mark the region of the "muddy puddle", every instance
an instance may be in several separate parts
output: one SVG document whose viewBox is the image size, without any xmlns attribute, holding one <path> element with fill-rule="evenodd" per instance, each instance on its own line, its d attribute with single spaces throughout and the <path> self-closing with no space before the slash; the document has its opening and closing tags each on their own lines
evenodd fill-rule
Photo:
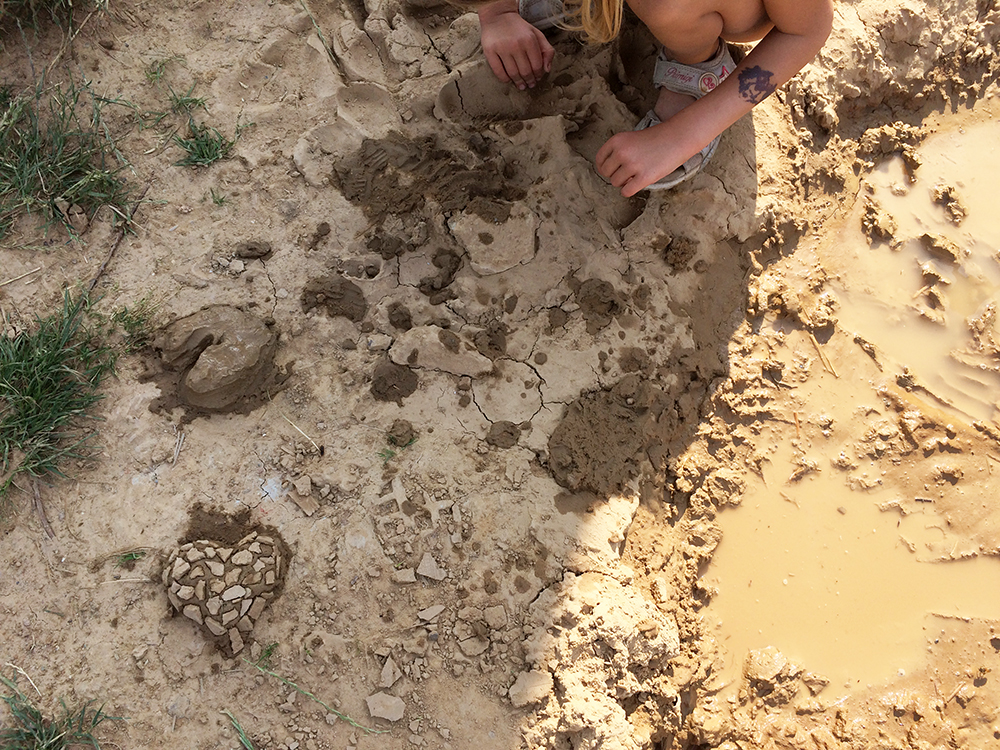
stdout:
<svg viewBox="0 0 1000 750">
<path fill-rule="evenodd" d="M 842 303 L 837 312 L 840 328 L 862 336 L 878 350 L 884 364 L 903 369 L 958 416 L 974 420 L 996 420 L 1000 393 L 1000 369 L 997 364 L 995 309 L 1000 296 L 1000 222 L 997 218 L 993 191 L 1000 168 L 1000 126 L 985 109 L 964 125 L 947 127 L 927 140 L 918 150 L 921 165 L 911 174 L 901 158 L 890 160 L 868 177 L 846 223 L 819 252 L 823 267 L 837 278 L 832 285 Z M 870 244 L 861 229 L 866 206 L 873 206 L 892 230 L 890 238 Z"/>
<path fill-rule="evenodd" d="M 956 532 L 944 507 L 956 495 L 974 506 L 991 507 L 985 457 L 976 481 L 958 484 L 962 472 L 949 464 L 975 420 L 995 426 L 1000 388 L 994 315 L 1000 292 L 1000 229 L 991 189 L 1000 170 L 1000 124 L 985 109 L 957 123 L 946 122 L 916 150 L 921 164 L 912 173 L 900 158 L 891 160 L 863 179 L 858 198 L 815 251 L 837 301 L 835 335 L 822 343 L 778 319 L 762 333 L 781 341 L 785 372 L 794 374 L 812 356 L 813 373 L 784 383 L 798 409 L 771 420 L 759 438 L 764 458 L 739 507 L 719 513 L 722 540 L 702 581 L 716 592 L 707 612 L 726 657 L 714 684 L 724 696 L 735 696 L 748 651 L 773 646 L 791 661 L 828 682 L 819 699 L 832 702 L 856 689 L 887 684 L 922 667 L 946 620 L 1000 619 L 1000 601 L 988 594 L 1000 588 L 1000 559 Z M 923 443 L 898 429 L 907 413 L 936 414 L 938 435 Z M 935 461 L 938 473 L 922 476 L 908 454 Z M 851 441 L 866 434 L 865 446 Z"/>
<path fill-rule="evenodd" d="M 720 638 L 727 656 L 720 680 L 727 685 L 723 695 L 736 692 L 744 658 L 750 650 L 774 646 L 790 660 L 830 682 L 821 697 L 831 701 L 856 688 L 882 684 L 921 665 L 924 650 L 940 628 L 938 617 L 1000 618 L 1000 601 L 983 593 L 1000 588 L 1000 559 L 983 557 L 943 562 L 922 562 L 917 552 L 942 539 L 946 524 L 929 505 L 925 511 L 906 515 L 880 508 L 896 501 L 899 490 L 889 486 L 863 492 L 849 489 L 841 474 L 822 470 L 790 484 L 787 479 L 800 467 L 790 440 L 779 441 L 764 471 L 765 485 L 750 490 L 739 509 L 722 513 L 723 537 L 707 578 L 720 591 L 709 609 L 723 623 Z"/>
</svg>

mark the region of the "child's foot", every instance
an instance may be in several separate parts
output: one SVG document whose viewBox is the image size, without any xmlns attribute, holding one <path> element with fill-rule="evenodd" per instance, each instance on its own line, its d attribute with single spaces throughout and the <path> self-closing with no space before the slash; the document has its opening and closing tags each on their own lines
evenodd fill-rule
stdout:
<svg viewBox="0 0 1000 750">
<path fill-rule="evenodd" d="M 661 88 L 657 101 L 654 107 L 654 111 L 661 122 L 666 121 L 688 106 L 696 100 L 695 97 L 688 95 L 672 91 L 666 88 Z"/>
</svg>

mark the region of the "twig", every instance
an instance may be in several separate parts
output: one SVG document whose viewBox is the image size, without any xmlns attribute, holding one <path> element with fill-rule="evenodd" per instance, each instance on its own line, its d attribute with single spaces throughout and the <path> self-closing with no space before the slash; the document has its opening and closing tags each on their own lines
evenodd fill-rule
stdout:
<svg viewBox="0 0 1000 750">
<path fill-rule="evenodd" d="M 275 678 L 303 695 L 319 704 L 329 712 L 333 714 L 350 725 L 354 727 L 362 730 L 369 734 L 378 734 L 387 733 L 387 730 L 380 730 L 366 727 L 356 722 L 347 715 L 327 705 L 310 692 L 306 691 L 293 682 L 261 666 L 260 664 L 252 662 L 245 658 L 244 662 L 256 668 L 263 673 Z"/>
<path fill-rule="evenodd" d="M 0 287 L 8 285 L 39 271 L 43 267 L 38 267 L 30 271 L 24 273 L 19 276 L 12 278 L 0 283 Z"/>
<path fill-rule="evenodd" d="M 312 438 L 311 438 L 296 425 L 286 416 L 283 414 L 280 415 L 295 429 L 304 437 L 316 448 L 317 452 L 319 452 L 320 448 Z"/>
<path fill-rule="evenodd" d="M 810 330 L 808 334 L 816 349 L 822 363 L 825 369 L 839 379 L 839 375 L 833 365 L 824 352 L 814 334 Z"/>
<path fill-rule="evenodd" d="M 178 435 L 173 456 L 171 463 L 171 467 L 172 466 L 176 465 L 180 452 L 186 437 L 186 433 L 180 432 Z"/>
<path fill-rule="evenodd" d="M 45 73 L 46 79 L 56 64 L 69 46 L 75 39 L 83 29 L 98 9 L 93 9 L 87 16 L 74 33 L 67 38 L 59 51 L 47 67 Z"/>
<path fill-rule="evenodd" d="M 4 665 L 12 668 L 25 677 L 29 683 L 35 689 L 40 698 L 42 695 L 40 691 L 27 673 L 21 668 L 13 663 L 8 662 Z"/>
<path fill-rule="evenodd" d="M 93 291 L 98 281 L 103 274 L 105 270 L 123 239 L 128 225 L 132 223 L 136 212 L 144 197 L 148 191 L 151 185 L 151 181 L 148 181 L 130 211 L 126 221 L 121 226 L 117 237 L 104 261 L 91 281 L 88 287 L 88 292 Z"/>
<path fill-rule="evenodd" d="M 32 478 L 32 488 L 34 500 L 34 507 L 39 517 L 41 523 L 46 533 L 50 539 L 55 538 L 55 535 L 45 513 L 45 512 L 38 486 L 38 482 L 37 478 Z"/>
<path fill-rule="evenodd" d="M 97 584 L 100 585 L 111 584 L 130 583 L 134 582 L 139 583 L 155 583 L 158 581 L 148 578 L 133 578 L 129 579 L 118 579 L 102 581 Z"/>
</svg>

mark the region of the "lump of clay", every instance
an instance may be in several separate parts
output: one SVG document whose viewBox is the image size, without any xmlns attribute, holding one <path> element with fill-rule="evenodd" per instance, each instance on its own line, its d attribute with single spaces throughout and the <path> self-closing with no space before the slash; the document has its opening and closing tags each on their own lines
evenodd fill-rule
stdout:
<svg viewBox="0 0 1000 750">
<path fill-rule="evenodd" d="M 171 553 L 161 576 L 173 609 L 201 626 L 204 632 L 230 657 L 241 652 L 257 621 L 271 601 L 281 592 L 287 571 L 289 553 L 282 539 L 275 533 L 261 534 L 255 531 L 246 536 L 234 545 L 204 540 L 186 543 Z"/>
<path fill-rule="evenodd" d="M 161 353 L 161 359 L 165 369 L 180 373 L 176 388 L 179 399 L 188 405 L 211 411 L 222 411 L 234 408 L 241 399 L 263 392 L 274 371 L 274 356 L 277 340 L 277 333 L 257 318 L 231 306 L 213 305 L 178 320 L 163 329 L 153 344 Z"/>
</svg>

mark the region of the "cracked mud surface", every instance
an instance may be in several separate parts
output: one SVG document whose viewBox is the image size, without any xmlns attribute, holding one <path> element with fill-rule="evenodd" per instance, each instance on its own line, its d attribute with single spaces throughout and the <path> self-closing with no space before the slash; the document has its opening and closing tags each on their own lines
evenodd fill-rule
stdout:
<svg viewBox="0 0 1000 750">
<path fill-rule="evenodd" d="M 929 559 L 992 558 L 1000 547 L 1000 521 L 992 506 L 1000 430 L 988 405 L 991 380 L 968 389 L 986 412 L 971 419 L 913 358 L 852 324 L 843 225 L 857 231 L 861 260 L 916 258 L 870 319 L 900 317 L 944 328 L 964 306 L 956 287 L 976 277 L 971 240 L 988 214 L 962 180 L 933 178 L 921 147 L 928 135 L 995 119 L 997 9 L 963 0 L 903 7 L 878 0 L 841 2 L 830 44 L 797 78 L 727 132 L 711 165 L 683 189 L 626 201 L 596 175 L 591 162 L 602 141 L 649 109 L 652 43 L 630 26 L 619 43 L 588 52 L 561 33 L 551 77 L 530 94 L 497 85 L 477 52 L 477 20 L 430 0 L 337 4 L 279 2 L 235 8 L 185 2 L 120 8 L 89 22 L 65 57 L 102 92 L 161 112 L 165 93 L 145 76 L 151 61 L 167 59 L 165 84 L 207 97 L 213 124 L 250 120 L 230 159 L 193 172 L 172 165 L 178 156 L 152 128 L 130 134 L 120 146 L 151 179 L 150 198 L 99 285 L 106 305 L 131 304 L 150 291 L 159 302 L 157 346 L 167 378 L 145 381 L 140 357 L 126 357 L 101 406 L 101 460 L 41 489 L 57 538 L 46 538 L 23 497 L 0 554 L 0 656 L 27 671 L 53 708 L 60 697 L 97 700 L 128 720 L 106 736 L 119 747 L 238 747 L 224 710 L 234 712 L 258 748 L 664 749 L 991 747 L 998 719 L 997 620 L 987 616 L 934 619 L 912 667 L 834 700 L 828 678 L 779 645 L 734 655 L 712 619 L 726 587 L 705 574 L 725 538 L 725 515 L 765 484 L 795 500 L 819 476 L 836 478 L 856 504 L 895 489 L 883 510 L 914 520 L 932 504 L 945 530 L 918 551 Z M 170 557 L 237 543 L 254 527 L 277 530 L 291 553 L 282 596 L 265 605 L 233 591 L 255 618 L 224 634 L 204 630 L 209 601 L 175 617 L 160 575 Z M 66 285 L 91 277 L 114 235 L 109 216 L 97 215 L 79 244 L 41 242 L 27 224 L 4 251 L 10 278 L 44 264 L 45 274 L 2 287 L 4 327 L 52 309 Z M 963 345 L 948 351 L 983 379 L 996 373 L 996 306 L 962 312 Z M 14 44 L 0 52 L 4 74 L 19 85 L 60 50 L 62 37 L 41 35 L 30 59 Z M 270 647 L 273 670 L 380 735 L 371 735 L 251 667 Z M 893 192 L 922 192 L 940 222 L 912 232 Z M 882 191 L 875 177 L 898 157 L 907 177 Z M 130 571 L 115 568 L 115 554 L 145 550 Z M 243 342 L 226 362 L 210 359 L 235 336 Z M 177 587 L 196 597 L 198 582 L 183 570 Z M 241 556 L 270 573 L 264 550 Z M 752 572 L 759 548 L 739 563 Z"/>
</svg>

